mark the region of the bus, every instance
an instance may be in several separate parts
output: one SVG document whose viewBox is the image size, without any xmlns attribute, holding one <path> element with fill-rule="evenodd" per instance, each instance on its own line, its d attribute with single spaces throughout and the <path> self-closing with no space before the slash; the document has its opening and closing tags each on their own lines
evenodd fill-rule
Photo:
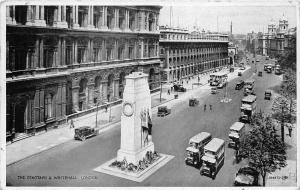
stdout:
<svg viewBox="0 0 300 190">
<path fill-rule="evenodd" d="M 223 166 L 225 158 L 225 141 L 221 139 L 217 138 L 213 138 L 204 148 L 204 155 L 202 158 L 203 164 L 201 168 L 200 169 L 200 175 L 207 175 L 215 179 L 216 175 L 222 166 Z"/>
<path fill-rule="evenodd" d="M 249 95 L 242 99 L 241 113 L 240 120 L 240 121 L 245 123 L 246 122 L 250 122 L 251 118 L 255 112 L 256 110 L 256 96 L 252 95 Z"/>
<path fill-rule="evenodd" d="M 223 87 L 226 83 L 228 77 L 227 73 L 228 75 L 228 73 L 224 71 L 219 71 L 221 72 L 218 72 L 210 74 L 210 86 L 217 86 L 221 85 Z"/>
</svg>

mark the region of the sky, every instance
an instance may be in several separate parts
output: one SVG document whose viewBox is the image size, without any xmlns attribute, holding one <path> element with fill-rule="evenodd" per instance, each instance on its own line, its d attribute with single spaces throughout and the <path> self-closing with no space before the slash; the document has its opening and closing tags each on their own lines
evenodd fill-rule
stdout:
<svg viewBox="0 0 300 190">
<path fill-rule="evenodd" d="M 233 28 L 233 34 L 246 34 L 252 32 L 267 32 L 267 25 L 273 19 L 277 25 L 279 20 L 283 15 L 288 19 L 289 27 L 295 27 L 297 22 L 296 17 L 296 11 L 295 7 L 291 6 L 198 6 L 178 6 L 174 5 L 176 6 L 172 6 L 173 13 L 172 20 L 172 25 L 176 27 L 179 25 L 181 27 L 192 29 L 196 22 L 200 29 L 204 28 L 205 30 L 209 30 L 213 32 L 217 31 L 222 32 L 226 32 L 230 31 L 230 23 L 232 20 Z M 160 12 L 160 25 L 166 25 L 170 26 L 170 6 L 164 6 Z"/>
</svg>

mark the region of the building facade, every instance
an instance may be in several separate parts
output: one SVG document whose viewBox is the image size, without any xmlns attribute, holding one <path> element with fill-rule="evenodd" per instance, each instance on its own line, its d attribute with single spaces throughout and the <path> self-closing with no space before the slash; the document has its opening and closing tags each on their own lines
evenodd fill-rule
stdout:
<svg viewBox="0 0 300 190">
<path fill-rule="evenodd" d="M 161 75 L 163 76 L 162 80 L 168 82 L 174 82 L 179 81 L 182 79 L 196 75 L 200 73 L 215 69 L 215 68 L 227 65 L 229 63 L 228 50 L 228 35 L 223 34 L 199 32 L 200 31 L 189 32 L 183 29 L 173 28 L 161 26 L 160 29 L 160 55 L 162 59 L 163 63 L 162 70 L 163 74 Z"/>
<path fill-rule="evenodd" d="M 142 71 L 149 74 L 149 83 L 151 91 L 158 87 L 160 62 L 159 55 L 159 30 L 158 23 L 160 7 L 155 6 L 22 6 L 6 6 L 7 31 L 6 44 L 7 114 L 6 118 L 7 124 L 7 137 L 14 138 L 19 134 L 29 134 L 55 126 L 65 121 L 66 116 L 86 111 L 102 104 L 112 103 L 122 99 L 122 93 L 124 88 L 125 76 L 134 71 Z"/>
<path fill-rule="evenodd" d="M 266 33 L 261 33 L 258 37 L 258 53 L 261 55 L 267 55 L 271 57 L 275 57 L 283 53 L 290 43 L 288 42 L 291 40 L 291 36 L 295 36 L 295 28 L 290 28 L 289 30 L 289 26 L 287 18 L 284 15 L 279 21 L 277 26 L 273 19 L 268 25 L 268 32 Z"/>
</svg>

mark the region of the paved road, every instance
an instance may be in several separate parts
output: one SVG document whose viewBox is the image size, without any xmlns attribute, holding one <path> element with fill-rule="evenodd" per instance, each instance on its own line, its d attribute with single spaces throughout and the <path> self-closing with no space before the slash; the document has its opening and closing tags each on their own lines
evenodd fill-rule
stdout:
<svg viewBox="0 0 300 190">
<path fill-rule="evenodd" d="M 38 186 L 46 185 L 49 186 L 233 186 L 234 175 L 239 167 L 244 163 L 235 164 L 233 150 L 226 147 L 225 154 L 225 163 L 214 180 L 210 178 L 199 175 L 199 170 L 190 166 L 186 166 L 184 162 L 185 150 L 190 137 L 200 132 L 205 131 L 212 133 L 213 137 L 221 138 L 227 141 L 228 137 L 229 128 L 238 118 L 240 114 L 240 102 L 243 96 L 243 90 L 238 91 L 234 90 L 235 84 L 240 79 L 246 79 L 253 75 L 254 67 L 244 73 L 242 77 L 233 80 L 228 86 L 229 96 L 232 100 L 229 104 L 219 103 L 223 96 L 223 91 L 216 95 L 209 95 L 201 99 L 199 107 L 188 107 L 188 102 L 181 102 L 172 109 L 172 114 L 164 118 L 157 118 L 154 114 L 153 122 L 154 126 L 153 133 L 153 139 L 157 151 L 165 154 L 169 154 L 176 157 L 148 178 L 141 183 L 134 182 L 127 180 L 100 173 L 94 172 L 93 169 L 116 156 L 117 151 L 120 145 L 120 128 L 117 127 L 103 134 L 83 142 L 77 141 L 71 141 L 62 145 L 42 153 L 41 154 L 10 166 L 7 169 L 7 185 Z M 263 100 L 263 94 L 265 89 L 278 84 L 280 80 L 279 77 L 272 74 L 263 73 L 263 77 L 254 77 L 257 79 L 255 89 L 258 96 L 257 101 L 258 108 L 263 110 L 267 109 L 271 101 Z M 58 176 L 75 176 L 76 179 L 47 179 L 33 180 L 29 179 L 23 180 L 23 176 L 49 176 L 53 177 Z M 203 103 L 212 104 L 214 110 L 203 112 Z M 263 70 L 262 61 L 258 65 L 258 70 Z M 85 176 L 91 176 L 91 179 L 80 179 Z"/>
</svg>

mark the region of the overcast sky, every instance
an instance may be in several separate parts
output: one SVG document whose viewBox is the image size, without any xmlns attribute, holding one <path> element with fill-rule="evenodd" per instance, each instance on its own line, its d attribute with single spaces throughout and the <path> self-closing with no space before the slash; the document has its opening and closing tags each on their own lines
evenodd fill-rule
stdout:
<svg viewBox="0 0 300 190">
<path fill-rule="evenodd" d="M 172 25 L 175 26 L 179 25 L 181 27 L 189 27 L 191 30 L 197 21 L 198 26 L 202 29 L 213 31 L 217 31 L 217 28 L 219 28 L 219 32 L 223 32 L 230 31 L 230 23 L 232 20 L 233 26 L 233 34 L 244 34 L 252 32 L 252 31 L 257 32 L 262 31 L 267 32 L 267 26 L 272 18 L 278 25 L 278 21 L 283 15 L 288 19 L 289 23 L 289 27 L 296 27 L 296 11 L 295 7 L 281 6 L 280 7 L 276 6 L 268 7 L 264 6 L 240 6 L 236 7 L 228 6 L 183 6 L 173 6 L 173 17 Z M 164 6 L 160 12 L 160 25 L 170 25 L 170 6 Z"/>
</svg>

